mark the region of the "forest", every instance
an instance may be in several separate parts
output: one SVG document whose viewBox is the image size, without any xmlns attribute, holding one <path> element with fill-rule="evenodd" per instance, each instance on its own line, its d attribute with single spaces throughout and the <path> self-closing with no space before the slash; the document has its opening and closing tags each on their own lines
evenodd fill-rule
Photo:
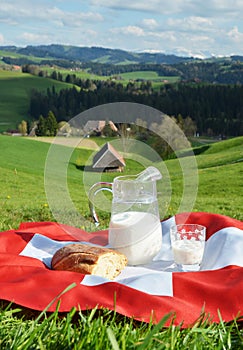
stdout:
<svg viewBox="0 0 243 350">
<path fill-rule="evenodd" d="M 130 82 L 125 86 L 112 80 L 93 80 L 87 79 L 79 82 L 80 90 L 75 87 L 57 92 L 54 87 L 44 92 L 33 90 L 31 95 L 29 112 L 33 120 L 37 120 L 40 116 L 47 118 L 49 111 L 52 111 L 58 122 L 63 120 L 67 121 L 83 111 L 98 105 L 115 102 L 133 102 L 150 106 L 170 116 L 178 117 L 179 114 L 183 119 L 190 117 L 196 125 L 196 132 L 200 135 L 222 137 L 233 137 L 243 135 L 243 122 L 242 118 L 243 112 L 243 86 L 239 84 L 222 84 L 190 83 L 180 82 L 176 84 L 166 84 L 161 87 L 159 91 L 154 91 L 153 86 L 150 81 L 140 83 Z"/>
</svg>

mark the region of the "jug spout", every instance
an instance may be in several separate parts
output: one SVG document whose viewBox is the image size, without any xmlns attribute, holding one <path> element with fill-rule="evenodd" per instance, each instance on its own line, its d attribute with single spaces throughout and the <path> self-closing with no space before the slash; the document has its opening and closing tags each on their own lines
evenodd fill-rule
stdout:
<svg viewBox="0 0 243 350">
<path fill-rule="evenodd" d="M 162 178 L 162 174 L 160 172 L 156 167 L 150 166 L 147 168 L 137 176 L 137 180 L 142 181 L 148 181 L 153 180 L 151 181 L 160 180 Z"/>
</svg>

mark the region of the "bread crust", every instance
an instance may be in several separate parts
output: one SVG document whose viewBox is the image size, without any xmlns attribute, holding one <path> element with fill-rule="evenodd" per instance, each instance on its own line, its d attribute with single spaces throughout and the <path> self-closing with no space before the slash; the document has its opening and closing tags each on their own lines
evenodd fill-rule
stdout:
<svg viewBox="0 0 243 350">
<path fill-rule="evenodd" d="M 127 259 L 125 255 L 111 249 L 78 243 L 76 244 L 70 244 L 59 249 L 54 255 L 51 263 L 52 269 L 57 270 L 64 270 L 82 273 L 83 274 L 92 274 L 101 276 L 106 278 L 113 279 L 122 271 L 127 264 Z"/>
</svg>

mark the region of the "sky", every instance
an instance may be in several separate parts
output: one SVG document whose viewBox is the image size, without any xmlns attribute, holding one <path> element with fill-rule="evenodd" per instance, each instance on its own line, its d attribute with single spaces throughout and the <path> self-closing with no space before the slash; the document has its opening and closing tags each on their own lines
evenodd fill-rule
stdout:
<svg viewBox="0 0 243 350">
<path fill-rule="evenodd" d="M 0 46 L 13 45 L 20 47 L 24 47 L 28 45 L 59 44 L 91 47 L 95 46 L 139 52 L 147 51 L 184 56 L 204 57 L 217 56 L 243 55 L 243 0 L 89 0 L 8 0 L 0 0 Z"/>
</svg>

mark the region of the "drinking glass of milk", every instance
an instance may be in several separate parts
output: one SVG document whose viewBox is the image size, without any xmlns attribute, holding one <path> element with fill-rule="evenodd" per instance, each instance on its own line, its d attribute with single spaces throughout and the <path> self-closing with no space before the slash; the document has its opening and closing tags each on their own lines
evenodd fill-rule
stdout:
<svg viewBox="0 0 243 350">
<path fill-rule="evenodd" d="M 109 246 L 114 249 L 126 255 L 129 265 L 138 265 L 150 263 L 160 250 L 162 243 L 162 229 L 159 214 L 157 196 L 156 181 L 163 177 L 157 168 L 150 166 L 141 173 L 137 175 L 117 176 L 112 183 L 101 182 L 93 185 L 89 192 L 90 208 L 94 219 L 98 224 L 98 219 L 94 207 L 94 198 L 97 193 L 102 190 L 107 190 L 112 192 L 112 198 L 111 215 L 108 234 Z"/>
<path fill-rule="evenodd" d="M 179 224 L 177 225 L 173 225 L 170 229 L 170 234 L 172 250 L 174 258 L 174 261 L 180 271 L 196 271 L 200 269 L 200 265 L 203 257 L 205 244 L 206 231 L 206 227 L 201 225 L 195 224 Z"/>
</svg>

